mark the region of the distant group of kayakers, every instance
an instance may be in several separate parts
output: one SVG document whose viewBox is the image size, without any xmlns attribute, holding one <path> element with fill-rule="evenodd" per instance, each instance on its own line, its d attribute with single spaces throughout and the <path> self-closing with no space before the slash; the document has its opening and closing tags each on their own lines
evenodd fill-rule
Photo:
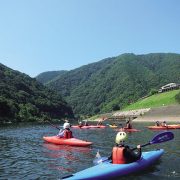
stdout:
<svg viewBox="0 0 180 180">
<path fill-rule="evenodd" d="M 72 132 L 70 129 L 71 125 L 68 120 L 65 120 L 65 123 L 63 125 L 63 129 L 60 130 L 57 136 L 57 137 L 62 138 L 71 138 L 73 137 Z M 126 125 L 124 128 L 123 126 L 122 124 L 119 124 L 120 131 L 124 129 L 125 128 L 126 129 L 132 129 L 132 125 L 129 119 L 127 122 L 126 120 Z M 83 124 L 82 121 L 79 121 L 78 127 L 81 128 L 84 126 L 89 126 L 88 120 L 85 120 Z M 97 126 L 100 126 L 104 124 L 102 123 L 104 119 L 100 120 L 99 120 L 97 124 Z M 113 126 L 118 127 L 115 123 L 110 126 Z"/>
<path fill-rule="evenodd" d="M 121 130 L 121 128 L 129 129 L 133 129 L 132 125 L 131 120 L 127 120 L 124 127 L 123 128 L 123 124 L 121 123 L 117 125 L 116 123 L 110 124 L 108 124 L 109 126 L 113 128 L 113 127 L 117 128 L 118 126 Z"/>
<path fill-rule="evenodd" d="M 167 127 L 167 125 L 166 121 L 161 122 L 157 121 L 155 122 L 155 126 L 158 126 Z"/>
<path fill-rule="evenodd" d="M 89 126 L 88 121 L 89 120 L 85 120 L 83 125 L 82 121 L 79 121 L 78 124 L 79 127 L 85 126 Z"/>
<path fill-rule="evenodd" d="M 89 126 L 88 120 L 84 120 L 84 123 L 81 122 L 83 121 L 79 121 L 78 124 L 79 127 L 88 126 Z M 104 117 L 103 118 L 98 120 L 97 125 L 98 126 L 99 126 L 103 125 L 103 121 L 106 120 Z"/>
</svg>

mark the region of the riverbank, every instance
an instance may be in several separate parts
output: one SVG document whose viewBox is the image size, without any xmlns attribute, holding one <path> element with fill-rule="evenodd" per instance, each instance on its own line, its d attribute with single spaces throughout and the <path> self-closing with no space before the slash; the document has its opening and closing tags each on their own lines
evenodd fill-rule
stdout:
<svg viewBox="0 0 180 180">
<path fill-rule="evenodd" d="M 148 112 L 141 116 L 139 116 L 135 119 L 132 121 L 139 122 L 153 122 L 158 121 L 175 122 L 180 122 L 180 105 L 172 105 L 170 106 L 164 106 L 156 108 L 151 108 Z"/>
<path fill-rule="evenodd" d="M 161 117 L 140 117 L 136 119 L 133 120 L 133 122 L 155 122 L 158 121 L 160 122 L 167 121 L 165 122 L 169 123 L 173 122 L 171 123 L 175 122 L 180 123 L 180 117 L 169 117 L 163 116 Z"/>
<path fill-rule="evenodd" d="M 156 108 L 150 108 L 133 110 L 125 111 L 118 111 L 114 113 L 113 113 L 109 116 L 108 120 L 110 119 L 113 121 L 125 121 L 128 119 L 134 119 L 131 121 L 136 122 L 154 122 L 158 121 L 175 122 L 180 122 L 180 105 L 172 105 L 170 106 L 164 106 Z M 89 120 L 89 121 L 93 121 L 95 122 L 100 120 L 101 119 L 103 118 L 99 117 L 93 120 Z"/>
</svg>

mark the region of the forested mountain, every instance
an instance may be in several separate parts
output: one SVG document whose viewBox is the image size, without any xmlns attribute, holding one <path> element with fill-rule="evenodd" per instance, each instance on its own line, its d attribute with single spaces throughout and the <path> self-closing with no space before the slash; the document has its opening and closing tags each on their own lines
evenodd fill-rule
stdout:
<svg viewBox="0 0 180 180">
<path fill-rule="evenodd" d="M 63 71 L 54 71 L 44 72 L 38 75 L 36 78 L 38 81 L 44 84 L 46 84 L 46 83 L 51 81 L 52 80 L 56 80 L 54 79 L 58 78 L 59 75 L 62 75 L 68 71 L 61 70 Z"/>
<path fill-rule="evenodd" d="M 59 93 L 56 92 L 49 89 L 40 83 L 35 79 L 31 78 L 25 74 L 13 70 L 7 67 L 0 63 L 0 123 L 9 121 L 13 122 L 20 121 L 34 121 L 41 120 L 47 118 L 55 118 L 59 119 L 65 117 L 73 117 L 73 113 L 71 108 L 62 98 Z"/>
<path fill-rule="evenodd" d="M 89 64 L 73 70 L 65 72 L 66 73 L 57 76 L 49 82 L 46 82 L 46 85 L 54 89 L 58 90 L 71 106 L 76 114 L 93 115 L 97 113 L 109 112 L 110 111 L 120 109 L 144 96 L 148 95 L 152 90 L 157 89 L 166 84 L 173 82 L 180 83 L 180 55 L 171 53 L 154 53 L 145 55 L 124 54 L 117 57 L 109 58 L 102 60 L 96 63 Z"/>
</svg>

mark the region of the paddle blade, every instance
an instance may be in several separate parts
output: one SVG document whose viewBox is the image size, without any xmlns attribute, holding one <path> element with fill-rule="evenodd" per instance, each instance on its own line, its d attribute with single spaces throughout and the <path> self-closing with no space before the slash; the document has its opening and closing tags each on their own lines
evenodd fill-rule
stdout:
<svg viewBox="0 0 180 180">
<path fill-rule="evenodd" d="M 150 144 L 155 144 L 165 142 L 173 139 L 174 138 L 174 134 L 173 133 L 168 131 L 169 132 L 164 132 L 160 133 L 153 138 L 150 142 Z"/>
</svg>

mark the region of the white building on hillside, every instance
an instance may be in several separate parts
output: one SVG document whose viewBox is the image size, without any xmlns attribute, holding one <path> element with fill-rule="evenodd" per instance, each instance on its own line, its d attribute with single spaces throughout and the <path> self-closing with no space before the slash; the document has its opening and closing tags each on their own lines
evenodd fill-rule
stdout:
<svg viewBox="0 0 180 180">
<path fill-rule="evenodd" d="M 179 89 L 180 85 L 176 83 L 170 83 L 166 85 L 161 87 L 158 92 L 162 92 L 176 89 Z"/>
</svg>

